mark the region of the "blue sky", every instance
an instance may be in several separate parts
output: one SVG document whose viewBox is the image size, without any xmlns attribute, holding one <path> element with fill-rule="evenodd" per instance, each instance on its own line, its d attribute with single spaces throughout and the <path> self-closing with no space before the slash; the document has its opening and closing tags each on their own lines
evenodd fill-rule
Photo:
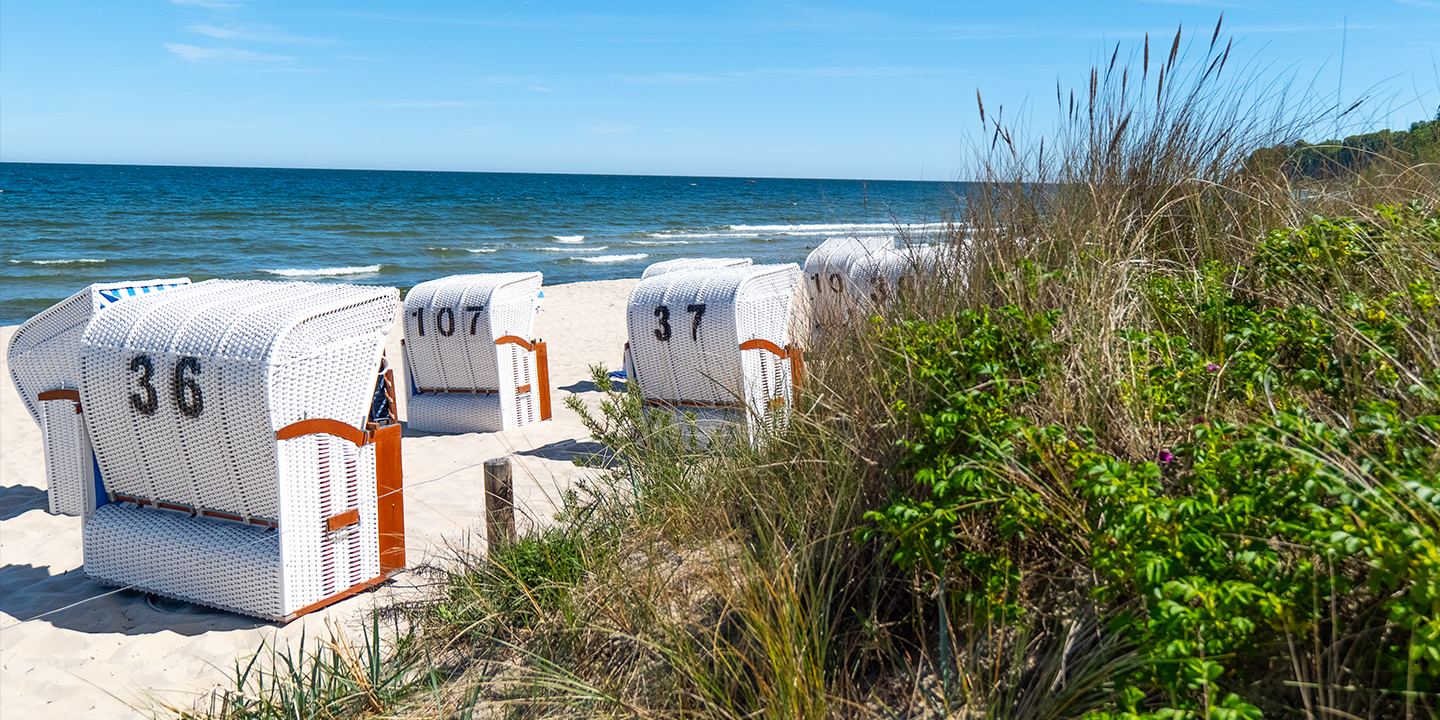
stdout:
<svg viewBox="0 0 1440 720">
<path fill-rule="evenodd" d="M 2 0 L 0 15 L 0 161 L 955 180 L 979 125 L 975 94 L 1041 132 L 1053 123 L 1055 85 L 1081 86 L 1092 61 L 1121 41 L 1130 49 L 1147 34 L 1166 47 L 1180 23 L 1207 41 L 1221 11 L 1238 53 L 1295 78 L 1295 85 L 1348 103 L 1368 90 L 1373 95 L 1357 131 L 1433 118 L 1440 101 L 1440 0 L 1075 2 L 561 2 L 553 0 L 410 2 L 291 0 Z"/>
</svg>

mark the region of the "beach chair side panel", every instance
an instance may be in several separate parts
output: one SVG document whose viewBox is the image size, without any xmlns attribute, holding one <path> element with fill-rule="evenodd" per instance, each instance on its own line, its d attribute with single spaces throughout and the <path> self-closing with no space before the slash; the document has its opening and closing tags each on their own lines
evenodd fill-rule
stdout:
<svg viewBox="0 0 1440 720">
<path fill-rule="evenodd" d="M 13 333 L 7 348 L 7 356 L 12 382 L 26 407 L 41 429 L 49 513 L 82 516 L 94 509 L 96 501 L 94 458 L 82 418 L 76 416 L 81 410 L 78 401 L 79 369 L 78 365 L 79 343 L 87 324 L 94 314 L 125 298 L 157 292 L 189 283 L 188 277 L 91 285 L 30 319 Z"/>
<path fill-rule="evenodd" d="M 762 419 L 773 416 L 782 417 L 793 402 L 792 371 L 789 342 L 790 312 L 801 277 L 798 266 L 790 265 L 779 268 L 775 271 L 748 279 L 737 294 L 737 325 L 742 347 L 752 346 L 740 354 L 745 386 L 746 404 L 753 416 Z M 747 343 L 758 339 L 765 343 Z"/>
</svg>

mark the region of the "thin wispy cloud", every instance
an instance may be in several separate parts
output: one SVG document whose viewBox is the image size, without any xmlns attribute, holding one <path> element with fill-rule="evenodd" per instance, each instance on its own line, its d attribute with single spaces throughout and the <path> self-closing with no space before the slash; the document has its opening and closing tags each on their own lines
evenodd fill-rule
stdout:
<svg viewBox="0 0 1440 720">
<path fill-rule="evenodd" d="M 1402 4 L 1429 9 L 1435 9 L 1440 10 L 1440 2 L 1434 2 L 1427 0 L 1395 0 Z"/>
<path fill-rule="evenodd" d="M 593 125 L 580 127 L 582 131 L 588 134 L 603 135 L 610 135 L 631 133 L 640 127 L 636 125 Z"/>
<path fill-rule="evenodd" d="M 265 26 L 235 27 L 220 27 L 209 25 L 193 25 L 188 28 L 191 32 L 220 39 L 277 44 L 306 45 L 323 45 L 334 44 L 338 41 L 327 38 L 297 36 L 282 32 L 276 28 Z"/>
<path fill-rule="evenodd" d="M 807 68 L 766 68 L 744 71 L 733 71 L 714 73 L 677 73 L 665 72 L 634 75 L 619 75 L 614 78 L 627 82 L 663 84 L 696 84 L 730 82 L 769 77 L 859 78 L 868 78 L 951 74 L 962 71 L 955 69 L 937 69 L 883 66 L 834 66 Z"/>
<path fill-rule="evenodd" d="M 690 73 L 657 72 L 637 75 L 621 75 L 615 76 L 616 79 L 627 82 L 666 84 L 696 84 L 726 82 L 733 82 L 743 79 L 743 73 L 706 74 Z"/>
<path fill-rule="evenodd" d="M 394 102 L 376 102 L 353 105 L 349 107 L 382 108 L 439 108 L 474 107 L 488 104 L 483 102 L 467 101 L 398 101 Z"/>
<path fill-rule="evenodd" d="M 239 7 L 239 3 L 222 0 L 170 0 L 173 4 L 182 5 L 189 5 L 214 9 L 227 9 Z"/>
<path fill-rule="evenodd" d="M 552 88 L 540 86 L 532 85 L 528 87 L 530 90 L 538 92 L 553 92 Z"/>
<path fill-rule="evenodd" d="M 295 57 L 261 53 L 230 47 L 209 48 L 177 43 L 165 43 L 165 48 L 182 59 L 193 62 L 261 62 L 265 63 L 291 61 Z"/>
</svg>

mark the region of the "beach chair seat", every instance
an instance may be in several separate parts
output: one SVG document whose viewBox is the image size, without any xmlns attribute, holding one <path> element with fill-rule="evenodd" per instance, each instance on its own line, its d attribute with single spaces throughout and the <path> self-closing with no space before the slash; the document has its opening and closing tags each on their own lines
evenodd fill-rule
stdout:
<svg viewBox="0 0 1440 720">
<path fill-rule="evenodd" d="M 95 465 L 79 404 L 78 364 L 80 336 L 94 315 L 122 300 L 189 284 L 188 277 L 116 283 L 92 284 L 23 323 L 11 337 L 7 349 L 7 358 L 12 381 L 25 407 L 41 430 L 49 513 L 83 517 L 96 507 Z"/>
<path fill-rule="evenodd" d="M 759 423 L 782 420 L 793 401 L 803 372 L 803 353 L 789 342 L 791 306 L 800 280 L 799 266 L 793 264 L 741 266 L 675 271 L 642 279 L 633 289 L 627 305 L 627 373 L 649 405 L 693 412 L 703 418 L 729 418 L 747 422 L 752 440 Z"/>
<path fill-rule="evenodd" d="M 405 362 L 410 381 L 407 408 L 407 426 L 416 431 L 454 433 L 500 431 L 551 418 L 547 349 L 545 343 L 531 338 L 544 276 L 539 272 L 454 275 L 418 284 L 407 293 L 404 306 Z"/>
<path fill-rule="evenodd" d="M 128 300 L 93 318 L 79 343 L 80 398 L 104 493 L 101 505 L 84 521 L 84 571 L 95 580 L 272 620 L 286 621 L 379 583 L 405 565 L 399 423 L 375 422 L 377 369 L 382 367 L 383 345 L 399 304 L 395 288 L 303 283 L 212 280 Z"/>
<path fill-rule="evenodd" d="M 679 258 L 654 263 L 647 267 L 642 275 L 642 280 L 657 275 L 682 270 L 703 269 L 721 267 L 733 267 L 750 266 L 754 262 L 749 258 Z"/>
</svg>

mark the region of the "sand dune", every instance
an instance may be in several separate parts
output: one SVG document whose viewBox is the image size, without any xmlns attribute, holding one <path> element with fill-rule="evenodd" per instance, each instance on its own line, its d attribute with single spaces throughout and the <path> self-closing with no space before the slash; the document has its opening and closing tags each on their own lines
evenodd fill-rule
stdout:
<svg viewBox="0 0 1440 720">
<path fill-rule="evenodd" d="M 47 515 L 40 436 L 9 380 L 8 369 L 0 358 L 0 526 L 0 718 L 115 718 L 150 717 L 145 709 L 161 702 L 186 707 L 217 685 L 225 686 L 236 661 L 256 652 L 265 643 L 280 646 L 323 633 L 326 618 L 351 628 L 375 605 L 416 590 L 417 574 L 403 572 L 392 585 L 342 602 L 283 626 L 190 605 L 153 600 L 143 593 L 104 586 L 88 579 L 82 569 L 80 518 Z M 594 363 L 618 369 L 625 337 L 625 302 L 636 280 L 616 280 L 545 287 L 546 300 L 536 321 L 536 335 L 548 341 L 554 420 L 501 433 L 432 435 L 407 431 L 403 443 L 407 543 L 409 566 L 444 560 L 446 546 L 484 546 L 482 463 L 488 459 L 511 455 L 518 506 L 535 522 L 549 522 L 560 493 L 584 473 L 570 458 L 596 449 L 573 413 L 563 406 L 563 398 L 572 392 L 592 402 L 598 399 L 587 367 Z M 390 335 L 388 355 L 399 368 L 399 325 Z M 0 328 L 0 342 L 7 342 L 15 327 Z"/>
</svg>

